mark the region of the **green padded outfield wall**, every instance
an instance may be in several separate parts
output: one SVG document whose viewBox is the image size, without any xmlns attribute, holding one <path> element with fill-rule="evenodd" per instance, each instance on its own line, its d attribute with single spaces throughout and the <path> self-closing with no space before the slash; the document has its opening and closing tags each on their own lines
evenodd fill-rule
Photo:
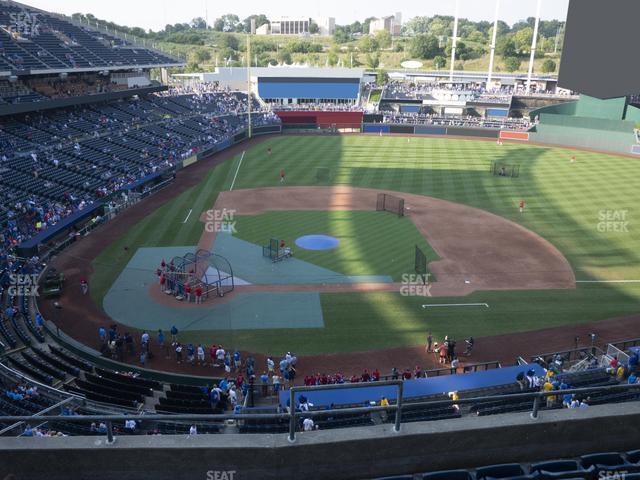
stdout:
<svg viewBox="0 0 640 480">
<path fill-rule="evenodd" d="M 550 126 L 568 127 L 593 130 L 628 133 L 633 132 L 634 126 L 634 122 L 630 121 L 616 120 L 581 116 L 561 115 L 544 113 L 539 116 L 540 124 Z M 585 135 L 591 132 L 584 132 Z"/>
<path fill-rule="evenodd" d="M 632 106 L 628 106 L 627 108 L 625 120 L 632 122 L 636 125 L 640 123 L 640 108 Z"/>
<path fill-rule="evenodd" d="M 575 115 L 577 116 L 599 118 L 613 120 L 621 120 L 624 118 L 624 114 L 627 101 L 626 97 L 621 97 L 603 100 L 588 96 L 583 94 L 578 101 L 576 108 Z"/>
<path fill-rule="evenodd" d="M 577 105 L 578 101 L 572 101 L 543 107 L 531 111 L 529 115 L 532 121 L 538 116 L 544 113 L 552 114 L 575 115 Z"/>
</svg>

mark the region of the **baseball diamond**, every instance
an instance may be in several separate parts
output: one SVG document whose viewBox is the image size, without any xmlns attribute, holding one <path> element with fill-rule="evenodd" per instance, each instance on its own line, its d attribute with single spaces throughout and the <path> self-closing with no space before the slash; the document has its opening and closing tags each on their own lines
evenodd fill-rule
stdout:
<svg viewBox="0 0 640 480">
<path fill-rule="evenodd" d="M 318 16 L 309 17 L 309 2 L 159 2 L 81 2 L 87 13 L 78 13 L 70 0 L 37 0 L 36 6 L 0 1 L 0 479 L 183 480 L 554 480 L 632 480 L 640 478 L 640 95 L 637 43 L 629 41 L 640 17 L 640 2 L 583 0 L 444 0 L 425 2 L 398 0 L 389 15 L 379 3 L 355 0 L 333 12 L 332 2 L 318 2 Z"/>
</svg>

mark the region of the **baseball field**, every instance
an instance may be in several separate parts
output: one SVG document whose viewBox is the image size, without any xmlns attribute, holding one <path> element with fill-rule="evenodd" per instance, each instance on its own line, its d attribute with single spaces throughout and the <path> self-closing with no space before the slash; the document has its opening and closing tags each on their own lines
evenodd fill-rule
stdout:
<svg viewBox="0 0 640 480">
<path fill-rule="evenodd" d="M 286 327 L 270 328 L 268 323 L 243 326 L 199 319 L 182 330 L 182 341 L 215 342 L 265 354 L 293 350 L 300 355 L 374 350 L 423 344 L 428 330 L 436 336 L 483 337 L 584 323 L 637 313 L 640 294 L 640 241 L 635 222 L 640 216 L 640 192 L 634 179 L 640 177 L 640 163 L 632 159 L 599 153 L 521 144 L 439 138 L 358 136 L 273 136 L 209 170 L 198 184 L 165 203 L 118 237 L 92 261 L 91 298 L 101 306 L 140 252 L 156 248 L 192 247 L 202 243 L 206 212 L 217 205 L 233 212 L 233 242 L 251 252 L 276 237 L 292 246 L 297 267 L 331 273 L 326 281 L 300 281 L 296 288 L 317 292 L 319 323 L 305 325 L 304 310 L 297 311 Z M 426 252 L 436 296 L 403 295 L 400 288 L 407 274 L 413 273 L 415 244 Z M 368 197 L 374 190 L 406 194 L 408 207 L 404 218 L 366 207 Z M 292 263 L 286 260 L 251 281 L 261 287 L 262 298 L 282 293 L 286 286 L 278 285 Z M 308 234 L 326 234 L 341 242 L 334 250 L 310 251 L 296 248 L 295 239 Z M 517 179 L 491 175 L 491 166 L 495 161 L 520 167 Z M 238 251 L 232 263 L 235 272 L 248 272 L 251 262 L 261 262 Z M 489 307 L 426 307 L 422 305 L 481 303 Z M 154 269 L 148 269 L 148 284 L 155 283 Z M 286 301 L 274 306 L 286 316 Z M 226 298 L 208 300 L 209 304 L 232 302 Z M 519 202 L 524 200 L 525 210 L 519 213 Z M 170 328 L 161 321 L 157 328 Z"/>
</svg>

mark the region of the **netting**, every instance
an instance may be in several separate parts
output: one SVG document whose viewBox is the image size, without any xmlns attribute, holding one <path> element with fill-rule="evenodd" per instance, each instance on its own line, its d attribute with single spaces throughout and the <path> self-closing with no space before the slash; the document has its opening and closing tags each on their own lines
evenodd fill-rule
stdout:
<svg viewBox="0 0 640 480">
<path fill-rule="evenodd" d="M 393 195 L 381 193 L 377 195 L 377 199 L 376 208 L 377 211 L 385 211 L 397 214 L 399 216 L 404 216 L 404 199 Z"/>
<path fill-rule="evenodd" d="M 415 259 L 414 268 L 416 273 L 421 276 L 424 283 L 427 284 L 427 258 L 423 251 L 416 245 L 415 248 Z"/>
</svg>

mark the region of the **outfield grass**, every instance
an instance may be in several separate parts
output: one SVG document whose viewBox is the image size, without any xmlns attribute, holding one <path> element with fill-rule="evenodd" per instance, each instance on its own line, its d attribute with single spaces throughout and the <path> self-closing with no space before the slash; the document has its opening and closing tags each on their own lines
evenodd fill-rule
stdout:
<svg viewBox="0 0 640 480">
<path fill-rule="evenodd" d="M 394 281 L 402 281 L 402 274 L 414 274 L 415 246 L 419 246 L 431 262 L 439 258 L 408 217 L 400 217 L 386 212 L 366 211 L 274 211 L 258 215 L 235 217 L 237 232 L 235 236 L 258 245 L 263 245 L 271 238 L 282 239 L 294 249 L 296 258 L 345 275 L 386 275 L 392 277 Z M 340 240 L 339 247 L 333 250 L 315 251 L 296 248 L 294 242 L 297 237 L 310 234 L 324 234 L 333 236 Z"/>
<path fill-rule="evenodd" d="M 557 148 L 456 139 L 361 136 L 285 136 L 272 138 L 246 152 L 233 189 L 279 185 L 279 170 L 285 168 L 288 185 L 315 185 L 315 167 L 330 167 L 332 183 L 428 195 L 484 209 L 518 222 L 548 239 L 568 258 L 579 280 L 640 280 L 640 239 L 635 221 L 640 218 L 640 191 L 635 180 L 640 177 L 640 162 L 622 157 Z M 275 352 L 291 347 L 301 354 L 328 351 L 354 351 L 422 343 L 426 328 L 437 334 L 482 336 L 583 322 L 637 312 L 640 289 L 640 283 L 580 284 L 576 290 L 475 293 L 466 299 L 491 303 L 487 311 L 424 310 L 419 307 L 424 300 L 392 294 L 322 294 L 325 329 L 317 330 L 203 332 L 201 339 L 213 339 L 256 351 Z M 138 246 L 195 245 L 203 228 L 197 216 L 212 205 L 218 192 L 229 188 L 240 161 L 238 157 L 217 167 L 198 185 L 141 222 L 96 259 L 91 293 L 98 302 Z M 496 160 L 521 165 L 519 179 L 490 176 L 489 165 Z M 627 222 L 626 231 L 605 231 L 619 226 L 602 224 L 608 219 Z M 520 198 L 526 201 L 525 214 L 519 214 L 517 207 Z M 186 224 L 181 224 L 191 207 L 194 213 Z M 129 254 L 122 251 L 123 245 L 129 245 Z M 291 234 L 293 239 L 295 222 L 291 222 Z M 272 148 L 272 155 L 266 155 L 267 146 Z M 258 217 L 249 222 L 261 223 Z M 197 331 L 188 337 L 198 338 Z M 569 162 L 573 154 L 578 161 Z"/>
</svg>

